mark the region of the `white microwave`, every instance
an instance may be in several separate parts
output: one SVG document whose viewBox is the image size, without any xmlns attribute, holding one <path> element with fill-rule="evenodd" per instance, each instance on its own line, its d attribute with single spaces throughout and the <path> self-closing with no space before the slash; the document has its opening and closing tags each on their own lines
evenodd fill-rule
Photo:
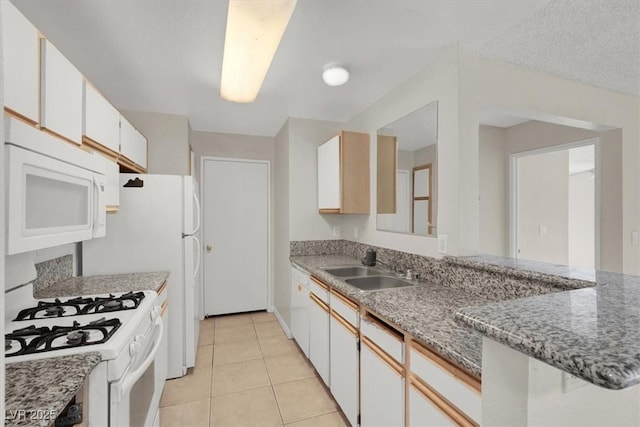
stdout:
<svg viewBox="0 0 640 427">
<path fill-rule="evenodd" d="M 6 205 L 6 236 L 7 254 L 15 254 L 104 236 L 106 232 L 106 209 L 105 192 L 106 180 L 104 166 L 99 158 L 20 121 L 5 116 Z"/>
</svg>

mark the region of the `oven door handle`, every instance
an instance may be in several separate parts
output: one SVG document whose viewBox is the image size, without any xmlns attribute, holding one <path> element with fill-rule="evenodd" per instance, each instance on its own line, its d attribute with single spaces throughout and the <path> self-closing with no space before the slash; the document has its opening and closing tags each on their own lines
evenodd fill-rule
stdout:
<svg viewBox="0 0 640 427">
<path fill-rule="evenodd" d="M 158 316 L 155 321 L 155 327 L 156 331 L 154 341 L 154 346 L 144 361 L 135 371 L 127 373 L 121 383 L 116 384 L 117 390 L 117 398 L 119 399 L 124 395 L 123 391 L 129 391 L 143 374 L 154 360 L 161 344 L 164 326 L 163 325 L 162 316 Z"/>
</svg>

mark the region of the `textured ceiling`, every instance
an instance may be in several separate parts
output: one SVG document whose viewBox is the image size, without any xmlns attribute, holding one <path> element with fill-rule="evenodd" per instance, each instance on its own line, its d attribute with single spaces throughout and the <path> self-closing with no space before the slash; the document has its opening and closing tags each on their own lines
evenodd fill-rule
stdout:
<svg viewBox="0 0 640 427">
<path fill-rule="evenodd" d="M 555 0 L 522 22 L 482 46 L 479 53 L 483 56 L 522 66 L 531 69 L 637 97 L 640 97 L 640 0 Z"/>
<path fill-rule="evenodd" d="M 256 102 L 252 104 L 234 104 L 220 99 L 219 86 L 227 7 L 227 1 L 181 0 L 144 1 L 36 0 L 11 0 L 119 109 L 169 113 L 187 116 L 193 129 L 222 132 L 274 136 L 288 117 L 343 121 L 351 118 L 412 75 L 436 61 L 444 46 L 458 42 L 477 48 L 533 14 L 547 4 L 546 0 L 495 1 L 491 0 L 424 1 L 406 0 L 299 0 Z M 322 65 L 333 61 L 345 64 L 351 70 L 351 80 L 342 87 L 328 88 L 321 80 Z"/>
</svg>

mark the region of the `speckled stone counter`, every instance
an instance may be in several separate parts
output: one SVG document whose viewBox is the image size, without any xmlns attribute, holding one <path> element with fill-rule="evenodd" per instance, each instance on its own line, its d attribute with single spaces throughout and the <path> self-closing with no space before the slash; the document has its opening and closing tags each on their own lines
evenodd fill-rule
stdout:
<svg viewBox="0 0 640 427">
<path fill-rule="evenodd" d="M 485 335 L 512 348 L 594 384 L 611 389 L 622 389 L 640 383 L 640 287 L 636 284 L 609 284 L 592 288 L 551 294 L 475 307 L 461 309 L 456 316 L 458 320 Z"/>
<path fill-rule="evenodd" d="M 6 427 L 46 426 L 51 425 L 54 420 L 43 419 L 35 415 L 59 414 L 77 392 L 93 369 L 101 362 L 100 353 L 92 352 L 88 353 L 16 363 L 6 365 L 5 378 L 5 423 Z"/>
<path fill-rule="evenodd" d="M 438 284 L 421 282 L 416 286 L 375 291 L 362 291 L 324 271 L 324 267 L 359 264 L 358 259 L 339 255 L 325 255 L 323 256 L 295 256 L 290 258 L 293 263 L 374 312 L 382 316 L 399 328 L 411 334 L 423 343 L 476 376 L 481 376 L 481 335 L 457 323 L 454 318 L 455 312 L 462 307 L 488 303 L 486 298 Z"/>
<path fill-rule="evenodd" d="M 160 272 L 153 272 L 110 275 L 75 277 L 70 277 L 57 282 L 45 287 L 34 287 L 34 298 L 48 298 L 123 292 L 149 290 L 157 291 L 166 280 L 170 272 L 162 271 Z"/>
<path fill-rule="evenodd" d="M 443 259 L 448 264 L 491 272 L 524 280 L 533 280 L 545 283 L 563 290 L 578 289 L 595 286 L 597 276 L 603 279 L 611 274 L 596 271 L 533 261 L 486 255 L 479 255 L 468 257 L 457 257 L 447 256 Z"/>
</svg>

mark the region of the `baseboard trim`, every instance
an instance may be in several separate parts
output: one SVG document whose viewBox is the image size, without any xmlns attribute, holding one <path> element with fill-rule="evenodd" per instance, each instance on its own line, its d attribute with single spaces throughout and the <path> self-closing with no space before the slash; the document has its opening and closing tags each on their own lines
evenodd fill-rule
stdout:
<svg viewBox="0 0 640 427">
<path fill-rule="evenodd" d="M 283 319 L 278 311 L 275 307 L 269 307 L 271 308 L 267 311 L 273 312 L 285 333 L 288 338 L 291 339 L 292 337 L 291 333 L 288 326 Z"/>
</svg>

